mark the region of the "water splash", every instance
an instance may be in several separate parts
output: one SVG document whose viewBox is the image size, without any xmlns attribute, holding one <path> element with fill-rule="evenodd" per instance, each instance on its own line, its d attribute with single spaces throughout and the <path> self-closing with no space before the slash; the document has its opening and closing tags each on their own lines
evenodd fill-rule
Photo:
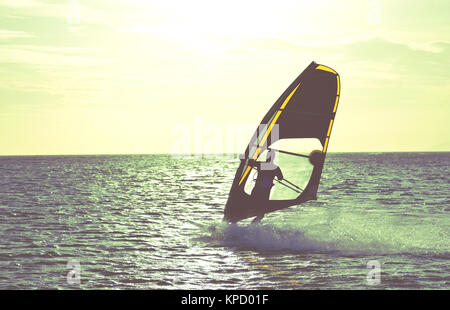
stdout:
<svg viewBox="0 0 450 310">
<path fill-rule="evenodd" d="M 433 222 L 426 222 L 417 217 L 404 215 L 388 214 L 368 211 L 364 212 L 352 210 L 340 209 L 310 208 L 299 212 L 292 212 L 287 216 L 286 211 L 284 214 L 266 218 L 259 224 L 233 224 L 217 223 L 209 224 L 208 228 L 210 239 L 223 246 L 253 249 L 263 251 L 324 252 L 328 253 L 333 252 L 352 255 L 357 254 L 435 254 L 450 255 L 450 244 L 446 225 L 437 219 Z"/>
</svg>

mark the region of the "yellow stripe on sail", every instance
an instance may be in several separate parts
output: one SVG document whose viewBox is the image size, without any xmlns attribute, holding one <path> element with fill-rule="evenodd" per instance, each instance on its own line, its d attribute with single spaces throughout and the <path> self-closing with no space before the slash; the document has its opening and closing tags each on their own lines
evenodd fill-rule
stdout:
<svg viewBox="0 0 450 310">
<path fill-rule="evenodd" d="M 272 128 L 273 128 L 275 123 L 279 117 L 282 111 L 278 111 L 275 116 L 274 118 L 267 129 L 265 134 L 261 140 L 261 143 L 260 141 L 259 145 L 261 148 L 264 144 L 266 140 L 271 132 Z"/>
<path fill-rule="evenodd" d="M 333 122 L 333 118 L 332 120 L 331 118 L 329 128 L 327 133 L 327 137 L 329 137 L 331 132 Z"/>
<path fill-rule="evenodd" d="M 316 67 L 316 69 L 330 72 L 334 74 L 337 74 L 337 72 L 330 68 L 322 65 L 320 65 Z"/>
<path fill-rule="evenodd" d="M 253 159 L 256 160 L 260 153 L 261 149 L 262 148 L 258 147 L 254 154 Z"/>
<path fill-rule="evenodd" d="M 325 141 L 324 147 L 322 152 L 325 153 L 327 149 L 329 138 L 328 136 Z"/>
<path fill-rule="evenodd" d="M 341 94 L 340 93 L 340 80 L 339 75 L 336 76 L 337 82 L 337 95 Z"/>
<path fill-rule="evenodd" d="M 245 177 L 249 172 L 252 169 L 250 168 L 252 167 L 248 166 L 245 172 L 244 173 L 244 174 L 239 183 L 239 186 L 245 178 Z M 259 155 L 259 154 L 261 150 L 261 149 L 262 148 L 258 147 L 255 152 L 252 158 L 254 160 L 256 160 Z"/>
<path fill-rule="evenodd" d="M 248 166 L 244 174 L 239 183 L 239 186 L 245 178 L 245 177 L 249 172 L 251 168 L 251 166 Z"/>
<path fill-rule="evenodd" d="M 335 105 L 334 106 L 333 113 L 336 112 L 339 98 L 339 96 L 336 96 Z"/>
<path fill-rule="evenodd" d="M 337 109 L 339 99 L 340 91 L 340 78 L 336 71 L 328 67 L 321 65 L 319 65 L 315 68 L 317 69 L 329 72 L 336 74 L 336 80 L 337 86 L 335 104 L 334 103 L 333 113 L 335 113 Z M 323 153 L 326 153 L 332 128 L 333 123 L 333 119 L 330 119 L 330 123 L 328 129 L 327 134 L 323 148 Z"/>
<path fill-rule="evenodd" d="M 301 83 L 299 83 L 296 87 L 289 95 L 285 100 L 281 107 L 280 108 L 282 111 L 284 108 L 287 104 L 293 95 L 296 91 L 298 87 L 299 87 Z"/>
</svg>

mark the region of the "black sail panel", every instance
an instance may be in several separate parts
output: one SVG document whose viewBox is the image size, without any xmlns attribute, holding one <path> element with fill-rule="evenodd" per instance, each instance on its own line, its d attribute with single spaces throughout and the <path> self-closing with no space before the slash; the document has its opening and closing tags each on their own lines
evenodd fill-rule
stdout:
<svg viewBox="0 0 450 310">
<path fill-rule="evenodd" d="M 333 112 L 337 91 L 337 82 L 338 76 L 327 71 L 315 69 L 304 79 L 281 115 L 279 119 L 280 129 L 280 138 L 318 138 L 324 144 L 330 119 L 334 118 Z"/>
<path fill-rule="evenodd" d="M 291 84 L 274 104 L 264 117 L 246 149 L 235 176 L 224 212 L 224 219 L 234 222 L 260 214 L 262 209 L 265 213 L 271 212 L 316 199 L 317 192 L 333 123 L 337 108 L 340 92 L 340 79 L 338 74 L 331 68 L 312 62 Z M 282 182 L 276 183 L 268 201 L 255 200 L 248 188 L 253 187 L 251 175 L 255 173 L 252 163 L 261 161 L 269 149 L 277 152 L 284 175 L 288 174 L 290 179 L 285 178 Z M 307 154 L 285 149 L 276 149 L 280 146 L 293 145 L 298 148 L 305 147 L 307 143 L 317 139 L 314 151 L 309 150 Z M 294 178 L 304 180 L 305 186 L 301 188 L 292 182 Z M 285 199 L 277 197 L 287 191 L 291 189 L 291 196 Z"/>
</svg>

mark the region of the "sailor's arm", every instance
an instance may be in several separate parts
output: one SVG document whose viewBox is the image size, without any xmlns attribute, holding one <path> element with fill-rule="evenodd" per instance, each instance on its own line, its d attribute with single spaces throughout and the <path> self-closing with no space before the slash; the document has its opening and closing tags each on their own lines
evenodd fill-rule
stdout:
<svg viewBox="0 0 450 310">
<path fill-rule="evenodd" d="M 278 166 L 277 168 L 277 172 L 276 176 L 278 180 L 283 180 L 283 175 L 280 168 Z"/>
<path fill-rule="evenodd" d="M 249 166 L 253 166 L 257 168 L 260 168 L 261 164 L 262 163 L 253 159 L 249 159 L 248 164 Z"/>
</svg>

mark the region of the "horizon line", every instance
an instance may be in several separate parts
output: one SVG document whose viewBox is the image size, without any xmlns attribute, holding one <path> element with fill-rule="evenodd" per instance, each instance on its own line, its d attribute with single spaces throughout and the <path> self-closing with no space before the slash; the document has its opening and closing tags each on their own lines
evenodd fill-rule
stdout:
<svg viewBox="0 0 450 310">
<path fill-rule="evenodd" d="M 32 157 L 55 156 L 109 156 L 132 155 L 161 155 L 184 156 L 192 156 L 199 157 L 197 156 L 226 155 L 238 155 L 241 153 L 231 153 L 226 152 L 222 153 L 88 153 L 70 154 L 72 153 L 62 154 L 0 154 L 0 157 Z M 327 154 L 340 154 L 344 153 L 348 154 L 353 153 L 449 153 L 450 150 L 425 150 L 421 151 L 337 151 L 327 152 Z"/>
</svg>

